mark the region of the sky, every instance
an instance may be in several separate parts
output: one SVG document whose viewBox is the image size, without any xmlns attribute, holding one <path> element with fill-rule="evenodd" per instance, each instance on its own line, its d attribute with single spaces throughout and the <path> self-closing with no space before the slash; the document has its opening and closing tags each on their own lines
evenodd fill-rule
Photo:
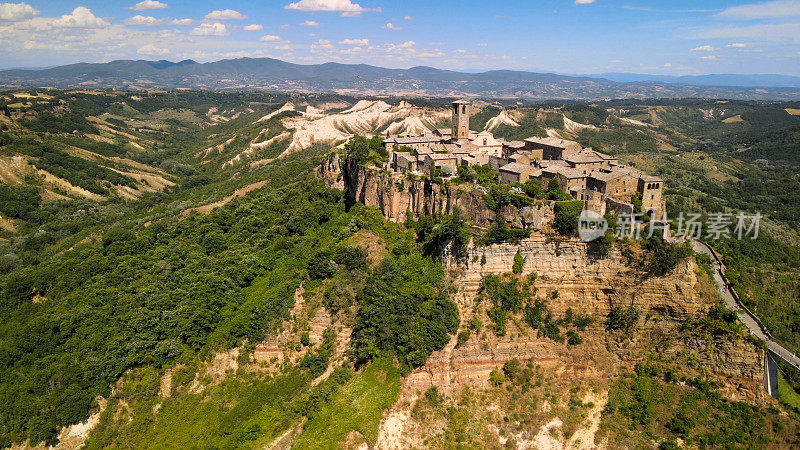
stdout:
<svg viewBox="0 0 800 450">
<path fill-rule="evenodd" d="M 106 62 L 120 59 L 179 60 L 190 59 L 202 62 L 245 57 L 270 57 L 301 64 L 328 62 L 363 63 L 394 68 L 406 68 L 421 65 L 461 71 L 508 69 L 581 74 L 620 72 L 677 75 L 720 73 L 773 73 L 800 76 L 800 0 L 753 1 L 519 0 L 490 1 L 446 0 L 140 0 L 35 0 L 0 2 L 0 68 L 44 67 L 81 62 Z"/>
</svg>

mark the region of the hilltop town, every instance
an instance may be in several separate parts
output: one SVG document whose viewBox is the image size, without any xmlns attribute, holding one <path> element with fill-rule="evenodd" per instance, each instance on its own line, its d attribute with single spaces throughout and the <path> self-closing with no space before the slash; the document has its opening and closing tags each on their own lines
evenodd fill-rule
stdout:
<svg viewBox="0 0 800 450">
<path fill-rule="evenodd" d="M 497 182 L 521 189 L 519 185 L 537 179 L 544 187 L 555 183 L 561 191 L 569 194 L 573 199 L 585 202 L 586 207 L 602 215 L 609 211 L 615 214 L 633 214 L 637 208 L 633 204 L 641 200 L 641 212 L 652 217 L 661 217 L 665 207 L 662 198 L 663 180 L 621 163 L 616 157 L 583 147 L 579 142 L 553 137 L 531 137 L 521 141 L 508 141 L 496 137 L 488 130 L 477 132 L 469 129 L 469 117 L 476 109 L 466 99 L 452 102 L 452 128 L 436 129 L 428 133 L 390 136 L 383 141 L 390 158 L 385 168 L 396 173 L 409 173 L 433 178 L 452 179 L 468 168 L 479 168 L 492 174 L 496 172 Z"/>
</svg>

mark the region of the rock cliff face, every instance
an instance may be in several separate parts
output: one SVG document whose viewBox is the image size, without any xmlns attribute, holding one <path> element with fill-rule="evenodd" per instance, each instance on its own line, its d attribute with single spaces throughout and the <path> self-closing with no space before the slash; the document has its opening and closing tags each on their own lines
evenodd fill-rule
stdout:
<svg viewBox="0 0 800 450">
<path fill-rule="evenodd" d="M 412 372 L 406 381 L 408 389 L 425 389 L 433 384 L 448 393 L 463 386 L 486 383 L 491 371 L 511 359 L 533 359 L 542 366 L 584 379 L 611 377 L 645 359 L 648 353 L 687 367 L 696 374 L 713 374 L 721 380 L 731 398 L 765 402 L 766 394 L 762 387 L 763 351 L 755 345 L 738 337 L 714 339 L 677 330 L 682 322 L 705 314 L 714 303 L 714 290 L 699 280 L 694 260 L 687 260 L 666 277 L 650 277 L 628 266 L 620 251 L 614 249 L 607 255 L 595 254 L 587 244 L 576 239 L 564 239 L 534 231 L 531 237 L 518 245 L 506 244 L 470 248 L 464 262 L 447 264 L 457 292 L 453 296 L 459 307 L 463 329 L 474 317 L 485 324 L 480 332 L 471 331 L 469 339 L 458 346 L 456 337 L 442 350 L 434 353 L 426 365 Z M 471 222 L 485 227 L 495 220 L 495 213 L 486 206 L 483 191 L 461 185 L 440 185 L 373 168 L 363 168 L 332 155 L 320 167 L 318 175 L 330 186 L 343 189 L 348 203 L 359 202 L 379 208 L 388 220 L 403 222 L 409 213 L 413 216 L 451 211 L 457 206 Z M 531 296 L 547 299 L 549 309 L 557 319 L 563 317 L 569 307 L 576 314 L 592 316 L 593 323 L 580 332 L 583 343 L 572 346 L 543 337 L 525 323 L 520 313 L 509 318 L 505 336 L 497 336 L 487 326 L 492 323 L 485 311 L 491 306 L 478 301 L 478 291 L 484 275 L 510 273 L 517 251 L 526 259 L 521 276 L 537 273 Z M 554 216 L 549 204 L 521 209 L 505 206 L 501 211 L 510 225 L 539 230 Z M 605 320 L 614 306 L 636 306 L 640 317 L 633 332 L 628 334 L 606 330 Z"/>
<path fill-rule="evenodd" d="M 472 222 L 479 226 L 488 226 L 496 217 L 495 212 L 488 208 L 484 199 L 484 192 L 476 188 L 463 185 L 440 185 L 426 179 L 414 179 L 401 174 L 375 168 L 363 168 L 351 161 L 343 160 L 336 154 L 331 154 L 320 166 L 317 174 L 328 186 L 345 190 L 345 199 L 349 204 L 360 203 L 379 208 L 388 220 L 399 222 L 405 221 L 409 213 L 416 219 L 420 216 L 441 213 L 451 213 L 456 207 Z M 518 208 L 506 205 L 501 211 L 511 226 L 538 229 L 553 217 L 552 207 L 548 204 Z"/>
<path fill-rule="evenodd" d="M 556 240 L 536 232 L 532 237 L 517 245 L 503 244 L 482 248 L 471 248 L 466 263 L 449 265 L 457 290 L 455 297 L 461 313 L 462 327 L 476 317 L 484 324 L 483 331 L 471 334 L 468 340 L 457 347 L 455 337 L 444 350 L 434 353 L 427 364 L 410 375 L 408 381 L 411 386 L 422 389 L 434 384 L 448 392 L 467 384 L 485 384 L 491 370 L 514 358 L 523 359 L 533 358 L 538 364 L 556 369 L 567 368 L 577 377 L 613 376 L 622 368 L 644 361 L 648 352 L 655 352 L 678 364 L 690 364 L 695 372 L 718 375 L 732 399 L 765 400 L 762 386 L 763 352 L 757 346 L 741 339 L 708 339 L 678 332 L 679 325 L 687 319 L 705 314 L 714 302 L 699 293 L 703 291 L 694 260 L 687 260 L 667 277 L 650 277 L 627 266 L 621 253 L 615 250 L 604 256 L 592 252 L 587 244 L 577 240 Z M 508 320 L 506 336 L 496 336 L 487 326 L 492 323 L 485 311 L 491 306 L 477 299 L 482 278 L 489 273 L 500 274 L 511 272 L 517 251 L 526 259 L 521 275 L 538 274 L 531 293 L 535 297 L 547 299 L 549 310 L 560 319 L 570 307 L 574 313 L 593 317 L 593 323 L 580 333 L 584 343 L 572 347 L 538 335 L 536 331 L 525 324 L 520 314 Z M 635 330 L 629 335 L 606 330 L 604 322 L 614 306 L 635 306 L 640 313 Z"/>
</svg>

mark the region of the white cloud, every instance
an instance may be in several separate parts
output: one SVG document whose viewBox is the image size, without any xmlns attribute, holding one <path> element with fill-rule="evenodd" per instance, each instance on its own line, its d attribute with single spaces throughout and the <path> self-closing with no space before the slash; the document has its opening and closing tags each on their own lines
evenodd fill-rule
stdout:
<svg viewBox="0 0 800 450">
<path fill-rule="evenodd" d="M 168 8 L 168 4 L 155 0 L 145 0 L 140 2 L 129 8 L 129 9 L 138 11 L 147 10 L 165 9 Z"/>
<path fill-rule="evenodd" d="M 353 17 L 361 15 L 361 13 L 370 11 L 381 12 L 381 8 L 365 8 L 356 3 L 353 3 L 349 0 L 302 0 L 286 5 L 283 9 L 310 12 L 341 12 L 343 17 Z"/>
<path fill-rule="evenodd" d="M 183 19 L 175 19 L 170 22 L 171 24 L 181 26 L 189 26 L 194 24 L 193 20 L 189 18 L 185 18 Z"/>
<path fill-rule="evenodd" d="M 300 23 L 301 26 L 314 27 L 319 27 L 319 23 L 315 21 L 305 21 Z"/>
<path fill-rule="evenodd" d="M 320 52 L 324 50 L 329 50 L 333 49 L 333 46 L 329 40 L 326 40 L 322 39 L 324 40 L 319 40 L 311 45 L 310 51 L 315 53 Z"/>
<path fill-rule="evenodd" d="M 673 65 L 670 63 L 666 63 L 665 62 L 664 67 L 670 67 Z"/>
<path fill-rule="evenodd" d="M 574 4 L 579 5 L 590 4 L 595 2 L 595 0 L 575 0 L 574 3 Z"/>
<path fill-rule="evenodd" d="M 703 56 L 699 59 L 708 60 L 716 60 L 717 58 L 717 56 L 715 55 L 706 55 L 708 56 Z"/>
<path fill-rule="evenodd" d="M 405 17 L 404 15 L 404 20 L 409 21 L 413 20 L 412 19 L 412 17 L 408 15 L 406 15 Z"/>
<path fill-rule="evenodd" d="M 204 23 L 197 27 L 192 30 L 189 34 L 200 36 L 227 36 L 230 34 L 225 24 L 217 22 L 215 23 Z"/>
<path fill-rule="evenodd" d="M 697 52 L 708 52 L 717 50 L 717 48 L 715 48 L 709 45 L 705 45 L 697 47 L 691 49 L 690 51 Z"/>
<path fill-rule="evenodd" d="M 164 20 L 149 16 L 137 15 L 123 21 L 126 25 L 139 26 L 155 26 L 164 23 Z"/>
<path fill-rule="evenodd" d="M 265 35 L 260 38 L 260 41 L 269 42 L 276 42 L 281 40 L 282 39 L 278 36 L 274 35 Z"/>
<path fill-rule="evenodd" d="M 0 21 L 18 21 L 28 19 L 39 15 L 39 11 L 25 3 L 0 3 Z"/>
<path fill-rule="evenodd" d="M 717 14 L 716 17 L 737 20 L 765 19 L 766 18 L 780 18 L 796 16 L 800 16 L 800 1 L 796 0 L 778 0 L 761 3 L 736 6 L 727 8 Z"/>
<path fill-rule="evenodd" d="M 61 16 L 60 18 L 53 20 L 52 24 L 56 27 L 71 28 L 101 28 L 106 27 L 111 24 L 104 19 L 96 16 L 92 13 L 90 9 L 83 7 L 76 7 L 71 14 Z"/>
<path fill-rule="evenodd" d="M 216 10 L 209 13 L 205 16 L 206 19 L 213 20 L 243 20 L 247 19 L 247 16 L 237 11 L 230 9 L 226 9 L 224 10 Z"/>
<path fill-rule="evenodd" d="M 345 45 L 349 45 L 364 46 L 369 45 L 369 39 L 365 38 L 363 39 L 345 39 L 339 42 L 341 44 Z"/>
<path fill-rule="evenodd" d="M 480 47 L 486 47 L 489 45 L 486 43 L 478 43 L 477 46 Z"/>
<path fill-rule="evenodd" d="M 775 42 L 788 41 L 800 42 L 800 23 L 782 23 L 778 24 L 764 24 L 744 26 L 723 26 L 710 28 L 697 32 L 693 37 L 699 39 L 744 39 L 749 38 Z"/>
<path fill-rule="evenodd" d="M 748 44 L 742 43 L 732 43 L 727 45 L 728 48 L 744 48 L 748 47 Z"/>
<path fill-rule="evenodd" d="M 147 45 L 143 46 L 138 49 L 137 53 L 144 55 L 166 55 L 170 53 L 170 50 L 165 48 L 160 48 L 152 44 Z"/>
<path fill-rule="evenodd" d="M 404 28 L 402 27 L 396 26 L 389 22 L 383 28 L 389 29 L 392 30 L 401 30 Z"/>
<path fill-rule="evenodd" d="M 244 27 L 243 28 L 244 31 L 259 31 L 263 29 L 263 26 L 259 24 L 251 24 Z"/>
</svg>

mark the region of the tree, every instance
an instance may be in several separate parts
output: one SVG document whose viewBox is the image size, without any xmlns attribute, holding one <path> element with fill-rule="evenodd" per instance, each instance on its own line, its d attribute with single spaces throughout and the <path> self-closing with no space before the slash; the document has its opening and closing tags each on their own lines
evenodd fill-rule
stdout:
<svg viewBox="0 0 800 450">
<path fill-rule="evenodd" d="M 451 214 L 431 216 L 423 216 L 415 223 L 409 225 L 416 230 L 418 241 L 422 244 L 423 254 L 438 257 L 442 255 L 449 245 L 451 253 L 456 259 L 461 260 L 466 256 L 466 252 L 470 237 L 470 233 L 467 227 L 466 222 L 458 208 L 454 208 Z"/>
<path fill-rule="evenodd" d="M 625 308 L 618 306 L 613 307 L 609 313 L 605 324 L 607 330 L 620 330 L 629 333 L 637 323 L 639 316 L 639 311 L 634 305 Z"/>
<path fill-rule="evenodd" d="M 573 236 L 577 234 L 578 224 L 579 217 L 583 208 L 583 202 L 576 200 L 574 201 L 560 201 L 555 203 L 554 207 L 555 217 L 555 228 L 562 234 L 568 236 Z"/>
<path fill-rule="evenodd" d="M 525 261 L 526 263 L 526 258 L 522 256 L 518 250 L 515 255 L 512 268 L 512 272 L 515 274 L 520 274 L 522 271 L 524 267 Z"/>
<path fill-rule="evenodd" d="M 657 276 L 663 276 L 675 269 L 682 260 L 691 256 L 693 252 L 687 243 L 671 243 L 664 240 L 662 236 L 657 234 L 645 241 L 644 248 L 649 251 L 645 261 L 644 269 L 650 274 Z"/>
<path fill-rule="evenodd" d="M 459 323 L 458 309 L 442 290 L 444 274 L 441 264 L 417 254 L 405 256 L 388 256 L 367 279 L 364 289 L 357 297 L 360 309 L 354 325 L 351 344 L 353 357 L 358 365 L 363 364 L 383 353 L 397 356 L 401 363 L 408 368 L 418 367 L 426 362 L 427 358 L 433 351 L 441 349 L 450 340 L 449 336 L 457 331 Z"/>
</svg>

